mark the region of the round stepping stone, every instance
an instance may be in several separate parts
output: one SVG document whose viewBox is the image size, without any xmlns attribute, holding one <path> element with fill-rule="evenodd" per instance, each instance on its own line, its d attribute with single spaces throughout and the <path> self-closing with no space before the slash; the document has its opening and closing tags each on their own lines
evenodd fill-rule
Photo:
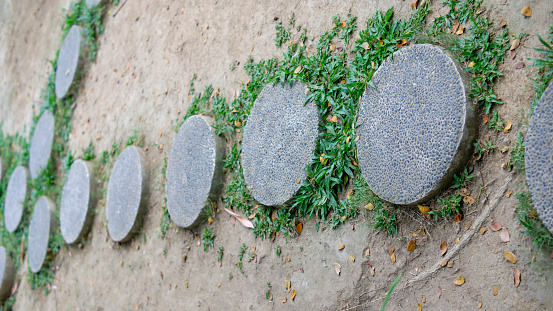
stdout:
<svg viewBox="0 0 553 311">
<path fill-rule="evenodd" d="M 216 135 L 211 126 L 214 122 L 211 118 L 200 116 L 192 116 L 187 119 L 181 127 L 173 142 L 168 162 L 166 178 L 166 191 L 168 211 L 172 220 L 179 226 L 186 228 L 195 227 L 205 219 L 203 209 L 208 199 L 216 199 L 222 188 L 222 157 L 224 153 L 224 148 L 221 138 Z"/>
<path fill-rule="evenodd" d="M 11 233 L 17 229 L 21 221 L 23 213 L 23 206 L 27 196 L 28 170 L 22 166 L 18 166 L 12 173 L 7 186 L 4 208 L 4 217 L 6 230 Z"/>
<path fill-rule="evenodd" d="M 140 224 L 139 217 L 144 211 L 143 197 L 147 189 L 148 171 L 142 150 L 133 146 L 128 146 L 122 152 L 115 163 L 108 184 L 106 204 L 106 210 L 108 225 L 108 231 L 112 239 L 117 242 L 126 242 L 138 228 Z"/>
<path fill-rule="evenodd" d="M 81 52 L 81 48 L 83 40 L 80 27 L 73 25 L 70 29 L 62 43 L 59 54 L 56 71 L 55 82 L 55 93 L 57 98 L 60 99 L 64 98 L 67 94 L 75 78 L 77 72 L 82 62 Z"/>
<path fill-rule="evenodd" d="M 46 169 L 51 156 L 52 146 L 54 138 L 55 122 L 53 114 L 49 111 L 45 110 L 36 125 L 31 141 L 29 157 L 29 170 L 32 179 L 36 179 L 44 169 Z"/>
<path fill-rule="evenodd" d="M 540 218 L 549 231 L 553 233 L 553 209 L 552 205 L 553 199 L 553 102 L 553 83 L 551 83 L 542 96 L 535 108 L 531 119 L 525 145 L 526 175 L 534 206 Z"/>
<path fill-rule="evenodd" d="M 12 258 L 7 253 L 4 247 L 0 245 L 0 277 L 1 281 L 0 288 L 0 301 L 4 301 L 10 297 L 15 278 L 16 270 L 13 264 Z"/>
<path fill-rule="evenodd" d="M 85 236 L 93 220 L 92 213 L 92 180 L 91 176 L 92 172 L 92 168 L 91 164 L 79 159 L 72 164 L 70 169 L 62 192 L 60 214 L 60 222 L 61 232 L 64 239 L 68 244 L 73 244 Z"/>
<path fill-rule="evenodd" d="M 468 99 L 467 79 L 457 63 L 440 48 L 429 44 L 418 44 L 398 50 L 378 68 L 371 80 L 376 87 L 367 87 L 361 99 L 357 122 L 362 123 L 358 129 L 359 140 L 357 144 L 359 163 L 363 176 L 373 192 L 382 199 L 395 204 L 412 205 L 424 202 L 434 196 L 444 187 L 451 183 L 454 173 L 458 172 L 470 159 L 473 143 L 478 131 L 476 110 Z"/>
<path fill-rule="evenodd" d="M 242 152 L 242 163 L 245 180 L 249 190 L 255 199 L 262 204 L 270 206 L 280 205 L 289 201 L 301 186 L 301 182 L 307 175 L 305 167 L 309 164 L 315 148 L 318 134 L 319 118 L 317 107 L 311 103 L 305 104 L 307 88 L 305 84 L 296 83 L 292 86 L 278 84 L 266 86 L 256 99 L 249 116 L 244 130 Z"/>
<path fill-rule="evenodd" d="M 28 255 L 29 265 L 32 272 L 37 273 L 41 270 L 47 254 L 50 235 L 55 232 L 57 226 L 55 214 L 55 205 L 50 199 L 42 195 L 35 204 L 29 228 L 28 241 Z"/>
</svg>

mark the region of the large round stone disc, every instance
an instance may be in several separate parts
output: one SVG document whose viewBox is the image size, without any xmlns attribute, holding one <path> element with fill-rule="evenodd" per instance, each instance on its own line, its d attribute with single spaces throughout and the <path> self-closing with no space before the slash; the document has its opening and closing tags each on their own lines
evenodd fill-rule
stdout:
<svg viewBox="0 0 553 311">
<path fill-rule="evenodd" d="M 11 291 L 14 283 L 15 277 L 15 268 L 13 264 L 12 258 L 8 255 L 4 247 L 0 245 L 0 278 L 1 282 L 0 287 L 0 301 L 4 301 L 11 295 Z"/>
<path fill-rule="evenodd" d="M 21 221 L 23 213 L 23 205 L 27 196 L 27 192 L 28 170 L 22 166 L 18 166 L 12 173 L 7 186 L 4 208 L 4 217 L 6 230 L 11 233 L 17 229 Z"/>
<path fill-rule="evenodd" d="M 525 146 L 526 175 L 533 202 L 540 218 L 549 231 L 553 233 L 553 128 L 553 83 L 551 83 L 542 96 L 535 108 L 530 123 Z"/>
<path fill-rule="evenodd" d="M 139 224 L 139 217 L 143 211 L 143 196 L 147 187 L 147 179 L 148 173 L 142 150 L 133 146 L 129 146 L 125 148 L 116 161 L 109 180 L 107 192 L 106 207 L 109 234 L 114 241 L 119 242 L 127 241 L 138 228 Z"/>
<path fill-rule="evenodd" d="M 66 96 L 72 84 L 79 66 L 81 50 L 82 38 L 80 31 L 80 27 L 73 25 L 70 29 L 62 43 L 59 54 L 56 71 L 55 82 L 55 89 L 56 97 L 60 99 Z"/>
<path fill-rule="evenodd" d="M 213 119 L 201 116 L 192 116 L 184 122 L 173 142 L 168 162 L 166 182 L 166 191 L 168 211 L 172 220 L 179 226 L 189 228 L 196 226 L 204 219 L 202 212 L 206 202 L 211 196 L 214 200 L 218 195 L 222 187 L 222 158 L 224 151 L 221 138 L 216 135 L 211 127 Z"/>
<path fill-rule="evenodd" d="M 272 206 L 283 204 L 290 200 L 302 184 L 297 179 L 303 180 L 307 175 L 305 167 L 309 164 L 315 148 L 318 134 L 319 118 L 317 107 L 311 103 L 305 104 L 307 88 L 305 84 L 296 83 L 292 86 L 278 84 L 266 86 L 255 101 L 244 129 L 242 152 L 242 163 L 245 181 L 254 198 L 262 204 Z"/>
<path fill-rule="evenodd" d="M 86 234 L 92 221 L 92 208 L 91 204 L 92 194 L 92 179 L 91 177 L 92 169 L 89 163 L 79 159 L 72 164 L 66 179 L 61 198 L 60 221 L 61 232 L 64 239 L 68 244 L 72 244 L 76 242 Z"/>
<path fill-rule="evenodd" d="M 52 146 L 54 137 L 55 123 L 54 117 L 51 112 L 46 110 L 39 119 L 37 123 L 31 140 L 29 158 L 29 168 L 30 174 L 33 179 L 37 178 L 42 170 L 46 169 L 51 156 Z"/>
<path fill-rule="evenodd" d="M 54 232 L 56 222 L 54 212 L 55 207 L 53 202 L 45 196 L 41 196 L 35 205 L 29 227 L 28 240 L 28 251 L 29 265 L 32 272 L 37 273 L 41 270 L 47 254 L 50 234 Z"/>
<path fill-rule="evenodd" d="M 440 48 L 427 44 L 417 44 L 400 50 L 382 64 L 371 79 L 376 87 L 367 87 L 361 99 L 358 122 L 362 123 L 358 129 L 359 139 L 357 144 L 359 163 L 363 176 L 373 192 L 384 200 L 395 204 L 410 205 L 421 203 L 431 198 L 452 181 L 453 176 L 469 159 L 478 128 L 476 111 L 467 97 L 466 80 L 464 73 L 454 61 Z"/>
</svg>

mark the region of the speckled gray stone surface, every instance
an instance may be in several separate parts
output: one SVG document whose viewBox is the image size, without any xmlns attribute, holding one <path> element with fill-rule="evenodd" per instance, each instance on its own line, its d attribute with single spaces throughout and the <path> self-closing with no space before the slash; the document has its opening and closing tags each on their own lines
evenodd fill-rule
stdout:
<svg viewBox="0 0 553 311">
<path fill-rule="evenodd" d="M 310 162 L 315 147 L 318 134 L 319 118 L 317 107 L 310 103 L 305 105 L 307 86 L 301 83 L 296 83 L 291 88 L 288 84 L 284 87 L 280 84 L 266 86 L 255 101 L 244 129 L 241 161 L 246 184 L 255 199 L 262 204 L 272 206 L 283 204 L 290 200 L 302 184 L 297 182 L 298 179 L 303 180 L 307 175 L 305 168 Z"/>
<path fill-rule="evenodd" d="M 92 167 L 89 163 L 79 159 L 72 164 L 66 179 L 62 192 L 60 212 L 60 222 L 61 232 L 64 239 L 68 244 L 72 244 L 76 242 L 86 234 L 92 221 L 92 214 L 93 206 L 91 206 L 92 196 Z"/>
<path fill-rule="evenodd" d="M 130 239 L 132 235 L 138 228 L 140 223 L 139 218 L 144 211 L 143 197 L 147 188 L 148 173 L 142 150 L 133 146 L 129 146 L 125 148 L 116 161 L 110 177 L 108 184 L 106 204 L 106 215 L 108 223 L 108 231 L 112 239 L 117 242 L 124 242 Z"/>
<path fill-rule="evenodd" d="M 12 173 L 8 183 L 5 197 L 4 212 L 4 218 L 6 230 L 11 233 L 17 229 L 21 221 L 23 212 L 23 205 L 27 195 L 28 169 L 22 166 L 18 166 Z"/>
<path fill-rule="evenodd" d="M 427 44 L 417 44 L 397 51 L 379 67 L 371 80 L 376 87 L 367 87 L 361 99 L 357 122 L 363 123 L 358 129 L 359 140 L 357 144 L 359 163 L 363 176 L 374 193 L 384 200 L 397 204 L 410 205 L 421 203 L 429 199 L 450 183 L 453 177 L 469 160 L 473 142 L 476 137 L 478 128 L 476 110 L 468 99 L 467 80 L 465 74 L 453 60 L 440 48 Z"/>
<path fill-rule="evenodd" d="M 83 41 L 80 27 L 73 25 L 70 29 L 63 41 L 61 46 L 57 63 L 55 82 L 55 89 L 56 97 L 60 99 L 66 96 L 73 82 L 81 61 L 81 46 Z"/>
<path fill-rule="evenodd" d="M 168 162 L 166 178 L 166 191 L 168 211 L 172 220 L 179 226 L 187 228 L 195 227 L 205 218 L 202 212 L 208 198 L 217 199 L 222 187 L 222 159 L 224 148 L 221 138 L 216 135 L 211 127 L 213 119 L 202 116 L 192 116 L 185 121 L 174 140 L 171 149 Z"/>
<path fill-rule="evenodd" d="M 42 195 L 38 200 L 34 207 L 29 227 L 28 240 L 28 251 L 27 249 L 29 265 L 32 272 L 37 273 L 41 270 L 47 255 L 50 234 L 56 230 L 57 224 L 55 218 L 55 207 L 53 202 L 48 198 Z"/>
<path fill-rule="evenodd" d="M 31 140 L 29 158 L 29 169 L 31 178 L 35 179 L 39 176 L 40 172 L 46 168 L 50 159 L 51 155 L 55 126 L 55 120 L 53 114 L 49 111 L 45 110 L 37 123 Z"/>
<path fill-rule="evenodd" d="M 526 140 L 525 147 L 526 175 L 534 206 L 540 218 L 549 231 L 553 233 L 553 128 L 553 83 L 551 83 L 543 94 L 536 106 L 532 115 Z"/>
<path fill-rule="evenodd" d="M 4 247 L 0 245 L 0 278 L 1 282 L 0 287 L 0 301 L 4 301 L 11 295 L 11 291 L 14 284 L 15 276 L 16 272 L 13 263 L 12 259 L 6 251 Z"/>
</svg>

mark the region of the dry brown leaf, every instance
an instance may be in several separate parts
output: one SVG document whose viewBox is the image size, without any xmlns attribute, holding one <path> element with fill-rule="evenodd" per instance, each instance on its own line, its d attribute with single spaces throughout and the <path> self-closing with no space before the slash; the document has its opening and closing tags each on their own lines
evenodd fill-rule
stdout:
<svg viewBox="0 0 553 311">
<path fill-rule="evenodd" d="M 296 291 L 294 290 L 293 289 L 290 299 L 291 300 L 293 301 L 294 300 L 296 295 Z"/>
<path fill-rule="evenodd" d="M 410 251 L 411 252 L 415 250 L 416 249 L 416 245 L 415 240 L 410 240 L 408 244 L 407 251 Z"/>
<path fill-rule="evenodd" d="M 350 256 L 350 260 L 353 262 L 355 262 L 355 257 L 354 256 Z"/>
<path fill-rule="evenodd" d="M 230 210 L 226 208 L 224 208 L 230 215 L 234 217 L 247 228 L 254 228 L 253 224 L 250 220 L 245 217 L 235 213 Z"/>
<path fill-rule="evenodd" d="M 287 299 L 286 297 L 282 298 L 281 301 L 282 303 L 286 303 Z"/>
<path fill-rule="evenodd" d="M 494 222 L 490 224 L 490 230 L 494 232 L 501 230 L 503 227 L 500 223 L 496 222 Z"/>
<path fill-rule="evenodd" d="M 438 287 L 438 292 L 437 293 L 438 299 L 440 299 L 442 292 L 442 291 L 441 287 Z"/>
<path fill-rule="evenodd" d="M 462 198 L 463 202 L 468 203 L 466 204 L 472 205 L 474 204 L 476 200 L 472 197 L 470 196 L 466 196 Z"/>
<path fill-rule="evenodd" d="M 20 246 L 20 262 L 24 262 L 25 245 L 25 238 L 22 238 L 22 240 Z"/>
<path fill-rule="evenodd" d="M 460 24 L 459 22 L 455 22 L 452 28 L 451 33 L 456 33 L 458 28 L 459 28 Z"/>
<path fill-rule="evenodd" d="M 242 125 L 240 121 L 239 120 L 235 120 L 234 123 L 235 127 L 240 127 Z"/>
<path fill-rule="evenodd" d="M 364 208 L 368 210 L 372 210 L 374 209 L 374 205 L 372 203 L 368 203 Z"/>
<path fill-rule="evenodd" d="M 395 249 L 396 248 L 392 247 L 388 250 L 388 252 L 390 256 L 394 253 Z"/>
<path fill-rule="evenodd" d="M 448 260 L 446 259 L 440 261 L 440 266 L 444 267 L 448 264 Z"/>
<path fill-rule="evenodd" d="M 462 188 L 461 190 L 460 188 L 459 194 L 462 196 L 468 196 L 472 193 L 471 192 L 470 190 L 466 188 Z"/>
<path fill-rule="evenodd" d="M 483 303 L 481 302 L 479 302 L 478 307 L 478 309 L 481 309 L 483 305 Z"/>
<path fill-rule="evenodd" d="M 252 220 L 251 219 L 255 218 L 256 214 L 257 213 L 253 213 L 249 215 L 248 218 L 248 219 Z"/>
<path fill-rule="evenodd" d="M 330 46 L 330 50 L 333 51 L 337 50 L 336 49 L 336 47 L 334 43 L 333 42 Z"/>
<path fill-rule="evenodd" d="M 289 280 L 285 280 L 285 288 L 287 292 L 290 292 L 291 286 L 291 281 Z"/>
<path fill-rule="evenodd" d="M 513 40 L 512 44 L 511 45 L 509 50 L 511 50 L 511 51 L 516 49 L 520 44 L 520 39 L 516 38 L 518 39 Z"/>
<path fill-rule="evenodd" d="M 507 24 L 506 20 L 503 18 L 502 18 L 500 22 L 500 27 L 505 27 Z"/>
<path fill-rule="evenodd" d="M 291 259 L 288 257 L 286 257 L 285 260 L 286 262 L 290 262 Z"/>
<path fill-rule="evenodd" d="M 391 255 L 391 259 L 392 263 L 395 263 L 396 262 L 396 258 L 395 253 Z"/>
<path fill-rule="evenodd" d="M 424 217 L 428 217 L 429 215 L 430 207 L 421 205 L 418 205 L 418 207 L 420 211 Z"/>
<path fill-rule="evenodd" d="M 452 268 L 454 265 L 454 261 L 448 261 L 447 267 L 450 268 Z"/>
<path fill-rule="evenodd" d="M 509 120 L 504 128 L 503 132 L 506 133 L 510 132 L 509 131 L 512 127 L 512 120 Z"/>
<path fill-rule="evenodd" d="M 521 12 L 524 16 L 529 17 L 533 16 L 532 15 L 532 11 L 530 7 L 528 6 L 524 6 Z"/>
<path fill-rule="evenodd" d="M 443 257 L 446 254 L 447 250 L 448 250 L 446 241 L 443 241 L 440 245 L 441 256 Z"/>
<path fill-rule="evenodd" d="M 464 284 L 465 282 L 465 280 L 463 276 L 459 276 L 459 277 L 453 280 L 454 284 L 458 286 L 460 286 Z"/>
<path fill-rule="evenodd" d="M 373 266 L 370 271 L 371 275 L 374 276 L 375 276 L 375 269 Z"/>
<path fill-rule="evenodd" d="M 455 241 L 456 245 L 457 244 L 460 242 L 460 238 L 458 236 Z"/>
<path fill-rule="evenodd" d="M 511 190 L 507 191 L 508 192 L 504 195 L 508 198 L 512 195 L 513 191 Z"/>
<path fill-rule="evenodd" d="M 515 69 L 521 69 L 525 67 L 525 66 L 524 62 L 519 62 L 515 65 Z"/>
<path fill-rule="evenodd" d="M 488 114 L 485 114 L 483 117 L 483 124 L 487 124 L 488 123 L 490 119 Z"/>
<path fill-rule="evenodd" d="M 341 265 L 335 262 L 336 263 L 333 263 L 334 268 L 337 275 L 340 275 L 341 269 Z"/>
<path fill-rule="evenodd" d="M 460 222 L 462 220 L 463 216 L 462 214 L 457 214 L 454 220 L 456 222 Z"/>
<path fill-rule="evenodd" d="M 297 67 L 294 71 L 295 74 L 298 74 L 301 70 L 302 68 L 300 64 L 298 67 L 297 65 Z"/>
<path fill-rule="evenodd" d="M 466 222 L 464 228 L 465 230 L 469 230 L 471 226 L 471 222 L 470 220 Z"/>
<path fill-rule="evenodd" d="M 458 35 L 460 35 L 464 33 L 465 27 L 460 27 L 456 33 Z"/>
<path fill-rule="evenodd" d="M 510 240 L 510 235 L 507 229 L 508 228 L 503 228 L 500 234 L 500 237 L 503 242 L 509 242 Z"/>
<path fill-rule="evenodd" d="M 345 244 L 341 244 L 338 249 L 341 250 L 343 250 L 345 248 Z"/>
<path fill-rule="evenodd" d="M 298 222 L 295 227 L 295 230 L 297 234 L 301 234 L 301 233 L 303 229 L 303 223 L 299 221 Z"/>
<path fill-rule="evenodd" d="M 496 296 L 498 295 L 498 287 L 496 286 L 494 286 L 493 291 L 493 295 Z"/>
<path fill-rule="evenodd" d="M 514 50 L 510 51 L 509 51 L 511 59 L 514 59 L 516 56 L 516 51 Z"/>
<path fill-rule="evenodd" d="M 501 151 L 503 153 L 507 152 L 508 150 L 509 152 L 509 147 L 505 146 L 507 147 L 502 148 Z M 508 197 L 507 194 L 506 196 Z"/>
<path fill-rule="evenodd" d="M 480 229 L 479 232 L 482 236 L 487 230 L 487 229 L 488 228 L 484 227 Z"/>
<path fill-rule="evenodd" d="M 418 0 L 413 0 L 411 6 L 414 11 L 416 9 L 418 4 Z"/>
<path fill-rule="evenodd" d="M 504 258 L 510 262 L 514 264 L 518 261 L 518 260 L 515 255 L 511 252 L 508 252 L 504 254 Z"/>
<path fill-rule="evenodd" d="M 513 272 L 514 282 L 514 286 L 517 287 L 520 285 L 521 277 L 521 273 L 518 268 L 515 268 Z"/>
</svg>

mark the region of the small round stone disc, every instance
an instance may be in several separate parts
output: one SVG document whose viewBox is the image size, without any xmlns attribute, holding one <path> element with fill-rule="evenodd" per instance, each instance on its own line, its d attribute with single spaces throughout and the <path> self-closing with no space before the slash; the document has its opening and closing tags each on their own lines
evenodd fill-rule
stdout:
<svg viewBox="0 0 553 311">
<path fill-rule="evenodd" d="M 7 253 L 4 247 L 0 245 L 0 277 L 1 281 L 0 288 L 0 301 L 4 301 L 10 297 L 15 278 L 16 271 L 11 257 Z"/>
<path fill-rule="evenodd" d="M 22 166 L 18 166 L 12 173 L 7 186 L 4 208 L 4 217 L 6 230 L 11 233 L 17 229 L 21 221 L 23 213 L 23 207 L 27 194 L 28 170 Z"/>
<path fill-rule="evenodd" d="M 91 173 L 93 172 L 89 163 L 79 159 L 72 164 L 67 176 L 64 187 L 62 192 L 60 214 L 60 222 L 61 232 L 64 239 L 68 244 L 72 244 L 76 242 L 86 234 L 92 221 L 91 191 L 92 183 Z"/>
<path fill-rule="evenodd" d="M 105 0 L 86 0 L 85 2 L 88 8 L 91 8 L 96 6 L 100 4 L 101 3 L 105 2 Z"/>
<path fill-rule="evenodd" d="M 54 138 L 55 122 L 53 114 L 49 111 L 45 110 L 37 123 L 31 140 L 29 158 L 29 170 L 32 179 L 36 179 L 42 170 L 46 169 L 51 156 L 52 146 Z"/>
<path fill-rule="evenodd" d="M 363 176 L 373 192 L 382 199 L 395 204 L 412 205 L 421 203 L 436 195 L 441 189 L 451 183 L 454 173 L 458 172 L 470 158 L 472 147 L 478 128 L 476 110 L 468 99 L 467 82 L 463 72 L 451 57 L 440 48 L 429 44 L 418 44 L 402 49 L 396 52 L 380 66 L 371 79 L 376 87 L 367 87 L 360 101 L 358 120 L 361 124 L 358 129 L 359 140 L 357 144 L 359 163 Z"/>
<path fill-rule="evenodd" d="M 204 218 L 202 212 L 208 197 L 217 197 L 222 187 L 222 157 L 224 150 L 221 138 L 216 135 L 211 126 L 214 122 L 211 118 L 200 116 L 190 116 L 183 124 L 173 142 L 168 162 L 166 178 L 166 191 L 168 211 L 172 220 L 179 226 L 186 228 L 196 227 Z"/>
<path fill-rule="evenodd" d="M 531 119 L 525 145 L 526 175 L 534 206 L 540 218 L 549 231 L 553 233 L 553 131 L 553 83 L 551 83 L 542 96 L 535 108 Z"/>
<path fill-rule="evenodd" d="M 317 107 L 311 103 L 305 104 L 307 88 L 305 84 L 296 83 L 292 86 L 286 84 L 283 88 L 282 84 L 267 85 L 256 99 L 249 116 L 244 130 L 241 162 L 243 167 L 244 177 L 249 190 L 257 201 L 265 205 L 272 206 L 283 204 L 289 201 L 301 186 L 301 182 L 307 175 L 305 167 L 309 164 L 315 148 L 318 134 L 319 118 Z"/>
<path fill-rule="evenodd" d="M 143 211 L 143 196 L 147 187 L 147 169 L 142 150 L 133 146 L 129 146 L 125 148 L 116 161 L 109 180 L 108 184 L 106 204 L 106 210 L 108 225 L 108 231 L 112 239 L 117 242 L 122 242 L 127 241 L 138 228 L 139 224 L 139 217 Z"/>
<path fill-rule="evenodd" d="M 64 98 L 69 90 L 72 84 L 78 69 L 80 59 L 82 39 L 80 27 L 73 25 L 70 29 L 62 43 L 59 54 L 56 71 L 55 82 L 55 92 L 58 99 Z"/>
<path fill-rule="evenodd" d="M 32 272 L 37 273 L 41 270 L 47 254 L 50 234 L 55 230 L 55 218 L 54 211 L 55 207 L 53 202 L 48 198 L 42 195 L 35 204 L 29 228 L 28 241 L 28 251 L 29 265 Z"/>
</svg>

